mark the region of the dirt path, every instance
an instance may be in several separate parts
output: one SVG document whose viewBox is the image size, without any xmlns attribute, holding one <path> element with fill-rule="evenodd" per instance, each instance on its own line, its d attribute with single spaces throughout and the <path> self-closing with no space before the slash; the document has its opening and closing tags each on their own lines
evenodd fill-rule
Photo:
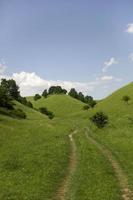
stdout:
<svg viewBox="0 0 133 200">
<path fill-rule="evenodd" d="M 68 172 L 66 176 L 60 186 L 57 192 L 57 194 L 55 198 L 55 200 L 63 200 L 67 199 L 65 197 L 68 190 L 68 183 L 70 179 L 72 174 L 74 173 L 76 166 L 76 146 L 74 141 L 73 136 L 76 132 L 77 131 L 73 131 L 69 136 L 70 141 L 70 145 L 71 149 L 69 161 L 68 168 Z"/>
<path fill-rule="evenodd" d="M 88 128 L 85 133 L 86 136 L 90 141 L 91 142 L 95 145 L 97 146 L 97 147 L 101 152 L 110 162 L 116 175 L 119 182 L 122 194 L 122 199 L 125 200 L 133 200 L 133 193 L 129 188 L 128 181 L 126 176 L 121 168 L 119 164 L 114 157 L 109 149 L 108 149 L 103 145 L 98 142 L 88 134 L 89 130 Z"/>
</svg>

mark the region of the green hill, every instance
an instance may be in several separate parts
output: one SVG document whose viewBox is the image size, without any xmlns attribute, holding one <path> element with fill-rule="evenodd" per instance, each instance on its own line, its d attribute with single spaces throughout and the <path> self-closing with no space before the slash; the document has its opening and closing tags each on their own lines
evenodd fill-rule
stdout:
<svg viewBox="0 0 133 200">
<path fill-rule="evenodd" d="M 56 117 L 67 116 L 80 111 L 83 109 L 84 103 L 81 102 L 67 95 L 52 95 L 47 98 L 43 98 L 43 97 L 40 99 L 36 101 L 34 101 L 33 97 L 29 97 L 28 100 L 29 100 L 34 104 L 32 105 L 36 108 L 43 107 L 47 107 L 50 111 L 54 112 L 54 113 Z"/>
<path fill-rule="evenodd" d="M 46 116 L 33 109 L 26 107 L 21 104 L 16 102 L 16 107 L 21 109 L 27 114 L 27 119 L 19 119 L 6 116 L 0 114 L 0 189 L 0 200 L 27 200 L 58 200 L 57 196 L 64 192 L 67 200 L 121 200 L 123 193 L 119 179 L 108 157 L 103 153 L 102 146 L 108 149 L 113 157 L 120 166 L 126 177 L 130 189 L 133 190 L 133 119 L 133 82 L 117 91 L 105 99 L 99 101 L 94 109 L 83 110 L 84 103 L 65 95 L 52 95 L 47 98 L 42 98 L 36 101 L 32 97 L 28 97 L 35 108 L 44 107 L 55 113 L 55 118 L 51 120 Z M 98 111 L 103 111 L 109 116 L 109 123 L 104 129 L 99 129 L 90 122 L 89 118 Z M 124 95 L 129 95 L 131 99 L 128 105 L 121 100 Z M 59 188 L 61 188 L 61 192 L 57 195 Z M 67 186 L 67 190 L 65 190 L 65 181 Z M 86 136 L 87 132 L 88 138 Z"/>
<path fill-rule="evenodd" d="M 93 137 L 94 137 L 99 141 L 107 146 L 113 153 L 118 160 L 128 178 L 129 183 L 131 188 L 133 188 L 133 135 L 133 83 L 132 83 L 115 92 L 111 95 L 99 103 L 96 107 L 90 114 L 91 115 L 98 111 L 102 111 L 106 113 L 109 117 L 109 121 L 110 121 L 108 126 L 102 130 L 97 129 L 97 128 L 92 125 L 91 126 Z M 122 97 L 125 95 L 129 95 L 131 99 L 128 104 L 122 101 Z"/>
</svg>

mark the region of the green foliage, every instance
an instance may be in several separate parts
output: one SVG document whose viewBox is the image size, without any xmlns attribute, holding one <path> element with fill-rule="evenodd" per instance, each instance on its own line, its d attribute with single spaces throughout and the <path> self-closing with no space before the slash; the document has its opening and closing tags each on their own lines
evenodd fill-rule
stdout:
<svg viewBox="0 0 133 200">
<path fill-rule="evenodd" d="M 46 98 L 47 98 L 48 94 L 47 90 L 45 89 L 42 94 L 43 97 Z"/>
<path fill-rule="evenodd" d="M 85 100 L 84 96 L 82 92 L 79 92 L 78 94 L 78 98 L 77 96 L 78 100 L 79 100 L 83 102 L 85 102 Z"/>
<path fill-rule="evenodd" d="M 124 95 L 122 98 L 122 100 L 128 104 L 128 102 L 129 102 L 131 98 L 127 95 Z"/>
<path fill-rule="evenodd" d="M 87 102 L 87 104 L 92 101 L 93 101 L 93 97 L 91 96 L 85 96 L 84 100 L 86 104 Z"/>
<path fill-rule="evenodd" d="M 84 105 L 83 110 L 87 110 L 91 108 L 90 107 L 89 105 Z"/>
<path fill-rule="evenodd" d="M 71 88 L 71 89 L 68 94 L 69 95 L 74 98 L 78 99 L 78 94 L 76 90 L 74 89 L 76 88 Z"/>
<path fill-rule="evenodd" d="M 46 115 L 50 118 L 48 119 L 53 119 L 54 117 L 54 116 L 53 112 L 52 112 L 46 109 L 48 108 L 44 107 L 40 107 L 39 110 L 41 113 Z"/>
<path fill-rule="evenodd" d="M 51 86 L 48 91 L 48 93 L 49 95 L 54 94 L 66 94 L 67 92 L 68 91 L 64 89 L 63 90 L 61 86 Z"/>
<path fill-rule="evenodd" d="M 14 109 L 10 110 L 6 108 L 1 108 L 0 106 L 0 114 L 9 116 L 13 118 L 26 119 L 26 113 L 21 109 Z"/>
<path fill-rule="evenodd" d="M 33 104 L 29 101 L 27 101 L 26 106 L 31 107 L 29 108 L 33 108 Z"/>
<path fill-rule="evenodd" d="M 7 93 L 6 89 L 0 85 L 0 107 L 3 107 L 9 109 L 13 109 L 13 105 L 12 100 Z"/>
<path fill-rule="evenodd" d="M 72 88 L 69 92 L 68 95 L 69 95 L 74 98 L 80 100 L 80 101 L 85 103 L 89 105 L 89 107 L 94 108 L 95 104 L 96 106 L 96 101 L 92 98 L 94 97 L 88 96 L 84 96 L 82 92 L 79 92 L 79 93 L 74 89 L 76 88 Z"/>
<path fill-rule="evenodd" d="M 40 99 L 42 97 L 38 94 L 35 94 L 34 99 L 34 101 L 36 101 Z"/>
<path fill-rule="evenodd" d="M 88 103 L 91 108 L 94 108 L 97 103 L 95 100 L 93 100 Z"/>
<path fill-rule="evenodd" d="M 22 104 L 28 107 L 33 108 L 33 104 L 29 101 L 27 101 L 26 97 L 19 97 L 18 101 Z"/>
<path fill-rule="evenodd" d="M 16 117 L 22 119 L 26 119 L 26 113 L 21 109 L 15 109 L 11 111 L 10 114 L 11 116 Z"/>
<path fill-rule="evenodd" d="M 106 115 L 102 112 L 97 112 L 97 113 L 93 115 L 90 119 L 98 128 L 102 128 L 106 126 L 104 125 L 107 125 L 108 121 L 108 116 Z"/>
<path fill-rule="evenodd" d="M 5 90 L 7 95 L 12 98 L 16 100 L 18 100 L 18 99 L 20 96 L 19 88 L 15 81 L 12 79 L 8 80 L 4 79 L 1 80 L 1 85 Z"/>
</svg>

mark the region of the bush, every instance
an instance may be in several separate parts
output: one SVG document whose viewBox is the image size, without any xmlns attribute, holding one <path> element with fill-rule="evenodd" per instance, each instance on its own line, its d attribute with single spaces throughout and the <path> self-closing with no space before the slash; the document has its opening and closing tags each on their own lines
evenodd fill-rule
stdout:
<svg viewBox="0 0 133 200">
<path fill-rule="evenodd" d="M 89 105 L 84 105 L 83 110 L 87 110 L 91 107 Z"/>
<path fill-rule="evenodd" d="M 35 94 L 34 99 L 36 101 L 40 99 L 42 97 L 38 94 Z"/>
<path fill-rule="evenodd" d="M 11 97 L 8 95 L 6 89 L 4 88 L 0 85 L 0 107 L 1 107 L 9 109 L 13 109 L 13 105 Z"/>
<path fill-rule="evenodd" d="M 20 118 L 25 119 L 26 119 L 26 115 L 24 111 L 21 109 L 15 109 L 11 111 L 10 114 L 11 116 Z"/>
<path fill-rule="evenodd" d="M 97 113 L 90 118 L 90 119 L 98 128 L 102 128 L 106 126 L 105 125 L 108 123 L 108 116 L 106 115 L 102 112 L 97 112 Z"/>
<path fill-rule="evenodd" d="M 127 95 L 124 95 L 122 98 L 123 101 L 128 104 L 128 102 L 129 102 L 131 98 Z"/>
<path fill-rule="evenodd" d="M 32 108 L 33 108 L 33 104 L 29 101 L 27 101 L 26 106 Z"/>
<path fill-rule="evenodd" d="M 54 116 L 53 112 L 46 110 L 48 109 L 44 107 L 40 107 L 39 110 L 41 113 L 46 115 L 50 118 L 48 119 L 53 119 L 54 117 Z"/>
</svg>

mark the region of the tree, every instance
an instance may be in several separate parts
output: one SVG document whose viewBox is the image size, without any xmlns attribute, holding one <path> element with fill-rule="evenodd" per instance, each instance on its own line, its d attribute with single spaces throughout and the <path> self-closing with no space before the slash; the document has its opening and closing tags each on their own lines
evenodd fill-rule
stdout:
<svg viewBox="0 0 133 200">
<path fill-rule="evenodd" d="M 47 98 L 48 94 L 47 89 L 45 89 L 42 94 L 43 97 L 46 98 Z"/>
<path fill-rule="evenodd" d="M 33 108 L 33 104 L 29 101 L 27 101 L 26 106 L 31 107 L 29 108 Z"/>
<path fill-rule="evenodd" d="M 79 92 L 78 95 L 78 99 L 83 102 L 85 101 L 85 100 L 84 96 L 82 92 Z"/>
<path fill-rule="evenodd" d="M 76 88 L 71 88 L 71 89 L 68 94 L 69 95 L 72 97 L 77 99 L 78 98 L 78 94 L 76 90 L 74 89 Z"/>
<path fill-rule="evenodd" d="M 131 99 L 128 95 L 124 95 L 122 99 L 124 102 L 128 104 L 129 100 Z"/>
<path fill-rule="evenodd" d="M 92 101 L 93 101 L 93 97 L 89 96 L 85 96 L 84 99 L 85 103 L 87 103 L 87 104 Z"/>
<path fill-rule="evenodd" d="M 2 79 L 1 84 L 2 87 L 5 88 L 7 95 L 16 100 L 18 100 L 20 96 L 19 88 L 15 81 L 16 80 L 10 79 L 11 80 Z"/>
<path fill-rule="evenodd" d="M 91 107 L 88 105 L 84 105 L 83 109 L 86 110 L 87 110 Z"/>
<path fill-rule="evenodd" d="M 102 128 L 106 126 L 105 125 L 108 123 L 108 116 L 106 115 L 102 112 L 97 112 L 97 113 L 90 118 L 90 119 L 98 128 Z"/>
<path fill-rule="evenodd" d="M 34 99 L 36 101 L 40 99 L 42 97 L 38 94 L 35 94 Z"/>
<path fill-rule="evenodd" d="M 92 108 L 95 108 L 93 107 L 97 104 L 95 100 L 93 100 L 89 102 L 89 106 Z"/>
<path fill-rule="evenodd" d="M 10 97 L 10 95 L 9 97 L 5 88 L 3 88 L 0 84 L 0 107 L 3 107 L 9 109 L 13 109 L 13 105 L 12 100 Z"/>
<path fill-rule="evenodd" d="M 46 109 L 48 108 L 44 107 L 40 107 L 39 110 L 41 113 L 46 115 L 50 118 L 48 119 L 53 119 L 54 117 L 54 116 L 53 112 L 52 112 Z"/>
<path fill-rule="evenodd" d="M 62 93 L 65 94 L 67 94 L 67 90 L 66 89 L 62 89 Z"/>
<path fill-rule="evenodd" d="M 66 94 L 67 92 L 68 91 L 64 89 L 63 90 L 61 86 L 51 86 L 48 91 L 48 94 Z"/>
</svg>

